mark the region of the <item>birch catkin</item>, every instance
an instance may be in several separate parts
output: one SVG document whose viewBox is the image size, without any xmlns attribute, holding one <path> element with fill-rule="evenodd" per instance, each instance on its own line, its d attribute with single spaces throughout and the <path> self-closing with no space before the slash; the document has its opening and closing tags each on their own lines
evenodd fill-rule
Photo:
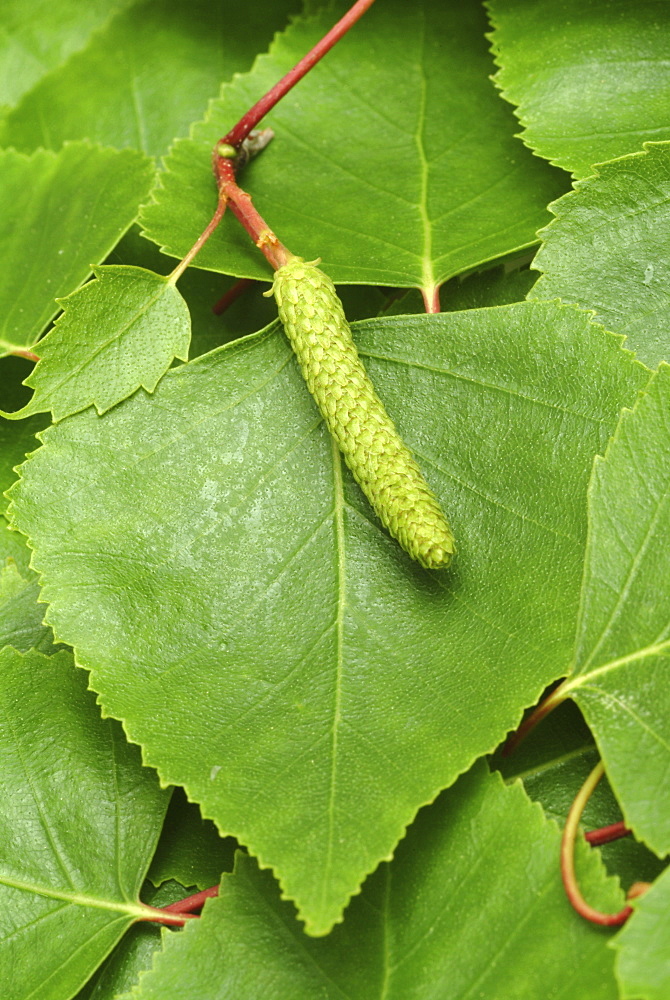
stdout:
<svg viewBox="0 0 670 1000">
<path fill-rule="evenodd" d="M 353 474 L 385 527 L 407 552 L 424 567 L 434 569 L 447 567 L 454 552 L 454 539 L 437 500 L 408 449 L 402 441 L 376 392 L 361 362 L 341 303 L 331 280 L 312 262 L 293 257 L 275 272 L 273 291 L 285 330 L 299 361 L 303 375 L 329 429 Z"/>
</svg>

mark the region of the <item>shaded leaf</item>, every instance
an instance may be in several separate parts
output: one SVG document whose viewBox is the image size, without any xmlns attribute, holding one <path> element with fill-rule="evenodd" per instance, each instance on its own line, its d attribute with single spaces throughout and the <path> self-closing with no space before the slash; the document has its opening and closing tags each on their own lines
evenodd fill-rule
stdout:
<svg viewBox="0 0 670 1000">
<path fill-rule="evenodd" d="M 594 452 L 603 448 L 623 403 L 631 402 L 649 373 L 578 309 L 548 303 L 523 303 L 487 310 L 361 322 L 354 329 L 372 379 L 446 509 L 459 542 L 454 572 L 427 574 L 384 534 L 331 444 L 283 334 L 275 327 L 168 372 L 151 398 L 140 392 L 101 418 L 88 410 L 44 432 L 45 446 L 23 466 L 23 480 L 14 490 L 16 523 L 31 539 L 58 638 L 74 644 L 108 713 L 126 720 L 127 730 L 167 781 L 183 785 L 204 814 L 279 872 L 287 894 L 296 899 L 312 933 L 327 932 L 360 882 L 390 852 L 421 804 L 430 801 L 481 753 L 492 749 L 547 683 L 563 672 L 574 633 L 586 527 L 585 494 Z"/>
<path fill-rule="evenodd" d="M 670 955 L 668 949 L 668 940 L 670 932 L 670 869 L 668 869 L 644 895 L 636 901 L 634 913 L 626 925 L 612 942 L 617 951 L 616 972 L 621 988 L 621 1000 L 666 1000 L 670 992 Z"/>
<path fill-rule="evenodd" d="M 577 792 L 600 759 L 592 735 L 573 701 L 565 701 L 552 713 L 516 749 L 512 756 L 506 757 L 498 750 L 490 762 L 498 768 L 508 782 L 520 778 L 529 797 L 541 804 L 546 815 L 563 827 Z M 626 889 L 639 880 L 650 881 L 657 877 L 665 864 L 642 844 L 629 835 L 598 848 L 608 871 L 619 878 Z M 599 783 L 584 809 L 581 825 L 584 831 L 593 830 L 621 820 L 621 811 L 608 782 L 605 778 Z"/>
<path fill-rule="evenodd" d="M 156 886 L 173 879 L 185 886 L 196 886 L 200 891 L 219 883 L 222 871 L 232 871 L 236 842 L 231 838 L 221 838 L 214 824 L 208 820 L 203 820 L 197 805 L 188 802 L 182 789 L 178 787 L 173 793 L 161 836 L 147 876 Z"/>
<path fill-rule="evenodd" d="M 139 268 L 124 266 L 103 266 L 93 269 L 97 280 L 88 283 L 66 299 L 58 300 L 65 310 L 54 327 L 39 344 L 40 360 L 24 384 L 35 389 L 33 398 L 21 411 L 3 416 L 14 420 L 50 409 L 56 422 L 93 404 L 101 414 L 135 392 L 141 386 L 151 393 L 175 357 L 187 361 L 190 338 L 190 315 L 185 302 L 170 279 Z"/>
<path fill-rule="evenodd" d="M 14 559 L 3 552 L 3 541 L 9 533 L 3 530 L 0 536 L 0 649 L 5 646 L 11 646 L 22 652 L 26 652 L 34 648 L 47 655 L 54 651 L 52 629 L 42 624 L 46 607 L 38 603 L 40 590 L 34 574 L 24 577 Z"/>
<path fill-rule="evenodd" d="M 151 0 L 133 5 L 91 38 L 87 47 L 44 78 L 10 114 L 0 129 L 0 144 L 29 152 L 39 146 L 58 149 L 66 139 L 88 139 L 117 147 L 129 146 L 155 156 L 165 153 L 175 137 L 186 132 L 191 122 L 202 114 L 208 100 L 217 94 L 222 80 L 249 68 L 256 53 L 269 43 L 274 32 L 284 26 L 288 13 L 299 8 L 299 0 L 256 0 L 245 9 L 243 18 L 232 16 L 231 3 L 212 4 L 207 0 Z"/>
<path fill-rule="evenodd" d="M 670 792 L 666 778 L 670 764 L 670 690 L 666 681 L 670 654 L 670 617 L 662 589 L 669 576 L 670 502 L 670 367 L 663 363 L 632 411 L 625 411 L 604 458 L 597 458 L 589 491 L 589 535 L 574 664 L 563 691 L 577 701 L 594 733 L 606 767 L 607 774 L 623 810 L 624 819 L 640 838 L 660 856 L 670 852 Z"/>
<path fill-rule="evenodd" d="M 280 900 L 275 881 L 248 857 L 238 855 L 235 874 L 224 876 L 220 898 L 207 901 L 202 918 L 165 942 L 163 951 L 132 994 L 133 1000 L 160 1000 L 173 993 L 186 1000 L 207 996 L 208 1000 L 254 1000 L 261 995 L 271 1000 L 376 1000 L 441 1000 L 471 996 L 511 1000 L 568 995 L 575 1000 L 616 1000 L 617 993 L 606 936 L 576 916 L 565 897 L 558 868 L 559 832 L 526 797 L 519 784 L 506 789 L 499 778 L 478 767 L 418 817 L 390 864 L 383 864 L 352 902 L 344 921 L 326 940 L 306 939 L 290 905 Z M 620 892 L 604 876 L 596 858 L 582 853 L 582 876 L 586 890 L 612 910 L 620 905 Z"/>
<path fill-rule="evenodd" d="M 85 5 L 78 0 L 62 0 L 56 5 L 49 0 L 3 0 L 0 33 L 0 105 L 13 105 L 47 73 L 61 64 L 73 53 L 85 45 L 94 31 L 104 25 L 111 16 L 128 5 L 133 0 L 89 0 Z"/>
<path fill-rule="evenodd" d="M 0 973 L 4 1000 L 21 1000 L 33 996 L 45 1000 L 61 1000 L 76 993 L 129 926 L 145 912 L 136 898 L 159 833 L 167 801 L 153 773 L 141 767 L 138 748 L 126 745 L 119 723 L 101 720 L 93 695 L 86 690 L 86 676 L 74 668 L 70 654 L 62 652 L 48 658 L 34 652 L 23 655 L 9 648 L 0 652 L 0 780 L 3 807 L 0 816 Z"/>
<path fill-rule="evenodd" d="M 24 459 L 27 454 L 40 446 L 35 435 L 49 425 L 50 419 L 42 415 L 36 415 L 20 422 L 13 422 L 0 416 L 0 513 L 4 512 L 8 502 L 3 495 L 18 477 L 14 470 Z M 0 360 L 1 405 L 10 410 L 20 409 L 30 392 L 20 384 L 20 380 L 28 375 L 34 364 L 16 356 L 6 356 Z"/>
<path fill-rule="evenodd" d="M 645 140 L 670 140 L 670 125 L 668 121 L 668 92 L 670 76 L 667 48 L 670 13 L 668 6 L 655 0 L 610 0 L 603 4 L 585 4 L 579 0 L 554 0 L 530 4 L 525 0 L 487 0 L 494 29 L 492 36 L 494 57 L 500 68 L 494 79 L 505 99 L 517 106 L 517 115 L 523 126 L 522 139 L 536 153 L 581 178 L 592 174 L 592 165 L 639 150 Z"/>
<path fill-rule="evenodd" d="M 253 196 L 258 209 L 285 244 L 306 259 L 321 257 L 333 281 L 427 288 L 428 292 L 452 275 L 536 242 L 536 229 L 546 221 L 546 203 L 565 189 L 565 179 L 529 154 L 513 136 L 515 120 L 497 96 L 489 78 L 491 66 L 484 39 L 485 19 L 479 2 L 387 0 L 372 7 L 352 30 L 264 120 L 276 133 L 274 141 L 248 168 L 241 183 Z M 331 7 L 313 18 L 297 20 L 256 63 L 252 72 L 235 80 L 210 107 L 206 118 L 172 148 L 155 197 L 158 202 L 145 208 L 142 221 L 148 236 L 181 258 L 211 218 L 217 199 L 210 163 L 213 143 L 331 27 L 337 15 Z M 269 267 L 230 213 L 199 254 L 195 265 L 230 274 L 269 280 Z"/>
<path fill-rule="evenodd" d="M 670 266 L 668 262 L 666 234 L 670 225 L 670 143 L 647 143 L 645 151 L 597 166 L 597 176 L 576 184 L 577 189 L 550 206 L 557 218 L 542 232 L 543 244 L 532 266 L 544 273 L 529 294 L 530 298 L 559 298 L 595 310 L 599 321 L 612 330 L 628 337 L 626 346 L 636 351 L 638 358 L 651 367 L 670 356 L 670 331 L 668 321 L 670 309 Z"/>
<path fill-rule="evenodd" d="M 74 291 L 91 273 L 91 264 L 103 259 L 134 219 L 153 177 L 153 167 L 147 158 L 131 150 L 119 152 L 82 142 L 69 144 L 58 154 L 42 150 L 28 157 L 11 150 L 0 150 L 0 255 L 4 263 L 0 275 L 0 354 L 33 344 L 59 309 L 55 299 Z"/>
</svg>

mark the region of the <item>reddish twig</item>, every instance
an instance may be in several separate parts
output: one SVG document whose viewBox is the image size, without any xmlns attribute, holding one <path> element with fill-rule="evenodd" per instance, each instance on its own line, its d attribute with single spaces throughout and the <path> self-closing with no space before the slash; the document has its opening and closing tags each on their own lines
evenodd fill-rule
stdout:
<svg viewBox="0 0 670 1000">
<path fill-rule="evenodd" d="M 220 886 L 216 885 L 208 889 L 204 890 L 178 901 L 163 908 L 165 913 L 178 914 L 186 915 L 201 909 L 207 899 L 218 896 Z"/>
<path fill-rule="evenodd" d="M 375 0 L 358 0 L 351 8 L 317 44 L 269 91 L 243 116 L 221 141 L 237 148 L 262 119 L 295 84 L 299 82 L 306 74 L 348 31 L 372 5 Z"/>
<path fill-rule="evenodd" d="M 214 213 L 210 221 L 191 248 L 169 276 L 169 281 L 173 286 L 217 227 L 222 219 L 226 209 L 226 199 L 220 196 Z"/>
<path fill-rule="evenodd" d="M 145 915 L 137 918 L 138 921 L 145 922 L 154 922 L 177 926 L 183 926 L 187 920 L 198 918 L 193 915 L 188 913 L 181 914 L 177 912 L 172 913 L 165 909 L 145 906 Z"/>
<path fill-rule="evenodd" d="M 9 353 L 14 356 L 22 357 L 31 361 L 39 362 L 40 357 L 30 350 L 16 347 L 16 348 L 12 349 Z"/>
<path fill-rule="evenodd" d="M 216 302 L 212 308 L 212 312 L 216 315 L 222 315 L 246 290 L 246 289 L 255 283 L 255 279 L 240 279 Z"/>
<path fill-rule="evenodd" d="M 221 144 L 215 146 L 213 164 L 221 199 L 226 201 L 255 244 L 262 252 L 275 271 L 283 266 L 294 256 L 280 241 L 255 208 L 250 195 L 239 187 L 236 182 L 234 168 L 234 158 L 227 155 L 219 155 Z"/>
<path fill-rule="evenodd" d="M 572 906 L 582 917 L 597 925 L 610 927 L 623 925 L 633 911 L 629 904 L 616 914 L 608 914 L 597 910 L 588 904 L 582 895 L 577 881 L 574 863 L 575 840 L 580 819 L 586 804 L 596 786 L 604 774 L 604 766 L 600 761 L 590 774 L 574 800 L 567 818 L 561 845 L 561 873 L 565 891 Z"/>
<path fill-rule="evenodd" d="M 590 845 L 597 846 L 617 840 L 630 834 L 631 830 L 627 828 L 623 820 L 586 833 L 585 838 Z"/>
<path fill-rule="evenodd" d="M 564 692 L 565 681 L 546 697 L 507 740 L 502 751 L 503 758 L 509 756 L 529 734 L 546 716 L 563 702 L 567 696 Z"/>
</svg>

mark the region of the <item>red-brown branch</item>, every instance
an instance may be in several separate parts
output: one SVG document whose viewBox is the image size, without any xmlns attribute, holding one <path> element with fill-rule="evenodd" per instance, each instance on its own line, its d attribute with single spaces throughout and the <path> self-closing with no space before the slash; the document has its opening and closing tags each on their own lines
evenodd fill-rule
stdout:
<svg viewBox="0 0 670 1000">
<path fill-rule="evenodd" d="M 617 840 L 630 834 L 631 831 L 622 820 L 613 824 L 585 833 L 585 838 L 590 845 L 595 846 L 599 846 Z"/>
<path fill-rule="evenodd" d="M 220 141 L 238 148 L 242 142 L 263 118 L 293 86 L 301 80 L 306 74 L 348 31 L 372 5 L 375 0 L 358 0 L 351 8 L 317 44 L 269 91 L 254 105 Z"/>
<path fill-rule="evenodd" d="M 216 302 L 212 308 L 212 312 L 216 315 L 222 315 L 246 290 L 246 289 L 255 283 L 254 279 L 240 279 Z"/>
<path fill-rule="evenodd" d="M 163 908 L 164 913 L 185 915 L 201 909 L 207 899 L 218 896 L 220 886 L 216 885 L 178 901 Z"/>
</svg>

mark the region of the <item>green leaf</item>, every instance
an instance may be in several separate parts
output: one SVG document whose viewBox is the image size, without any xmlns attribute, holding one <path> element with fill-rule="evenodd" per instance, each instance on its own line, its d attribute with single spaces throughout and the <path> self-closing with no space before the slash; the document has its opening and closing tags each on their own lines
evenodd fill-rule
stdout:
<svg viewBox="0 0 670 1000">
<path fill-rule="evenodd" d="M 622 930 L 614 939 L 612 943 L 617 950 L 616 972 L 621 988 L 621 1000 L 666 1000 L 670 992 L 670 956 L 668 952 L 668 940 L 670 932 L 670 867 L 653 886 L 635 902 L 635 912 Z"/>
<path fill-rule="evenodd" d="M 299 7 L 297 0 L 253 0 L 242 18 L 231 16 L 231 7 L 202 0 L 149 0 L 121 13 L 92 38 L 89 45 L 56 71 L 47 76 L 14 109 L 0 128 L 0 144 L 28 152 L 40 146 L 58 149 L 66 139 L 86 139 L 117 147 L 129 146 L 155 156 L 165 153 L 176 135 L 185 134 L 191 122 L 202 114 L 208 100 L 217 94 L 222 80 L 249 68 L 256 53 L 268 44 L 274 32 L 284 26 L 288 12 Z"/>
<path fill-rule="evenodd" d="M 263 217 L 287 246 L 306 259 L 323 258 L 324 268 L 335 282 L 379 284 L 432 289 L 451 276 L 536 242 L 536 231 L 546 220 L 546 203 L 565 189 L 565 179 L 529 154 L 513 137 L 514 121 L 488 79 L 492 67 L 483 36 L 486 21 L 478 1 L 388 0 L 371 8 L 353 29 L 263 121 L 275 130 L 275 140 L 245 172 L 242 181 Z M 253 71 L 223 88 L 221 98 L 211 104 L 206 120 L 193 127 L 190 138 L 174 144 L 155 197 L 157 203 L 146 208 L 142 219 L 147 236 L 181 258 L 211 218 L 217 199 L 211 168 L 211 150 L 217 139 L 331 27 L 337 15 L 330 7 L 315 18 L 296 21 L 255 64 Z M 268 281 L 271 271 L 230 212 L 197 257 L 195 266 Z"/>
<path fill-rule="evenodd" d="M 559 298 L 595 310 L 597 318 L 610 329 L 629 337 L 626 346 L 636 351 L 639 359 L 651 367 L 670 357 L 670 335 L 668 327 L 670 304 L 670 267 L 664 235 L 670 224 L 670 143 L 646 143 L 645 151 L 597 166 L 597 176 L 576 184 L 576 191 L 569 193 L 551 206 L 556 218 L 542 233 L 544 242 L 532 265 L 544 273 L 529 294 L 530 298 Z"/>
<path fill-rule="evenodd" d="M 186 886 L 196 886 L 200 891 L 219 883 L 222 871 L 232 871 L 236 842 L 231 838 L 221 838 L 213 823 L 208 820 L 203 820 L 197 805 L 188 802 L 182 789 L 178 787 L 173 794 L 166 817 L 162 833 L 147 877 L 157 886 L 169 880 L 175 880 Z"/>
<path fill-rule="evenodd" d="M 555 0 L 530 4 L 525 0 L 487 0 L 494 29 L 492 36 L 494 57 L 500 68 L 494 79 L 505 99 L 517 106 L 517 115 L 523 126 L 522 139 L 535 152 L 580 178 L 592 174 L 592 165 L 639 150 L 645 140 L 669 140 L 668 95 L 670 76 L 666 39 L 670 24 L 668 5 L 651 0 L 609 0 L 604 4 L 585 4 L 580 0 Z"/>
<path fill-rule="evenodd" d="M 563 690 L 577 701 L 594 733 L 610 780 L 628 826 L 661 857 L 670 851 L 670 793 L 666 779 L 670 762 L 670 690 L 666 681 L 670 650 L 670 620 L 667 603 L 658 592 L 670 574 L 668 538 L 670 531 L 670 366 L 663 364 L 632 411 L 624 412 L 604 459 L 597 458 L 589 491 L 589 534 L 574 664 Z"/>
<path fill-rule="evenodd" d="M 501 266 L 481 272 L 477 272 L 463 277 L 456 277 L 445 283 L 440 290 L 440 303 L 441 311 L 453 311 L 507 304 L 524 300 L 528 292 L 537 280 L 537 275 L 527 269 L 507 271 Z M 410 290 L 395 300 L 382 312 L 385 316 L 425 312 L 425 306 L 421 294 L 416 290 Z"/>
<path fill-rule="evenodd" d="M 129 150 L 119 152 L 82 143 L 67 144 L 59 154 L 39 150 L 31 158 L 7 149 L 0 152 L 0 255 L 4 263 L 0 275 L 0 355 L 34 343 L 58 310 L 56 299 L 75 290 L 91 273 L 91 264 L 103 259 L 134 219 L 153 177 L 153 166 L 143 155 Z"/>
<path fill-rule="evenodd" d="M 57 5 L 48 0 L 3 0 L 0 33 L 0 105 L 13 105 L 48 72 L 56 68 L 73 53 L 84 46 L 93 32 L 102 26 L 113 14 L 127 6 L 131 0 L 88 0 L 84 5 L 78 0 L 59 0 Z"/>
<path fill-rule="evenodd" d="M 460 548 L 453 573 L 426 574 L 384 533 L 333 448 L 281 330 L 272 328 L 167 373 L 152 397 L 139 393 L 102 417 L 88 410 L 44 432 L 45 446 L 23 466 L 23 479 L 14 489 L 16 525 L 31 538 L 57 637 L 74 645 L 107 712 L 126 721 L 127 731 L 167 782 L 182 784 L 207 816 L 279 872 L 286 892 L 297 901 L 312 933 L 326 933 L 362 880 L 393 848 L 418 808 L 503 737 L 546 684 L 563 672 L 574 634 L 586 528 L 585 496 L 593 454 L 604 447 L 623 403 L 631 403 L 649 373 L 574 307 L 528 302 L 486 310 L 363 321 L 354 331 L 374 383 L 451 519 Z"/>
<path fill-rule="evenodd" d="M 59 302 L 65 309 L 52 330 L 39 344 L 40 360 L 24 384 L 35 389 L 34 395 L 26 407 L 15 413 L 0 413 L 11 420 L 50 410 L 56 422 L 94 404 L 100 414 L 134 393 L 140 386 L 151 393 L 175 358 L 187 361 L 190 338 L 190 317 L 187 305 L 170 279 L 139 268 L 127 266 L 103 266 L 93 269 L 96 279 Z"/>
<path fill-rule="evenodd" d="M 138 749 L 127 745 L 118 722 L 101 720 L 93 695 L 86 690 L 86 676 L 74 668 L 70 654 L 62 652 L 47 658 L 36 652 L 23 655 L 7 647 L 0 654 L 0 791 L 3 807 L 0 816 L 0 974 L 4 1000 L 21 1000 L 39 996 L 41 1000 L 61 1000 L 76 993 L 129 926 L 146 912 L 136 898 L 157 839 L 168 799 L 151 772 L 141 767 Z"/>
<path fill-rule="evenodd" d="M 575 1000 L 617 1000 L 611 956 L 601 931 L 579 919 L 566 900 L 558 871 L 559 832 L 526 797 L 519 783 L 506 789 L 499 778 L 478 767 L 419 816 L 390 864 L 383 864 L 352 902 L 344 922 L 325 941 L 305 938 L 289 903 L 283 902 L 269 873 L 259 871 L 251 858 L 238 855 L 235 874 L 224 876 L 220 897 L 207 902 L 201 919 L 164 941 L 164 949 L 132 994 L 133 1000 L 162 1000 L 171 994 L 189 1000 L 206 996 L 210 1000 L 256 1000 L 260 995 L 270 1000 L 376 1000 L 441 1000 L 474 996 L 502 1000 L 568 995 Z M 595 857 L 582 855 L 581 875 L 587 891 L 611 909 L 621 905 L 619 891 L 604 875 Z"/>
</svg>

